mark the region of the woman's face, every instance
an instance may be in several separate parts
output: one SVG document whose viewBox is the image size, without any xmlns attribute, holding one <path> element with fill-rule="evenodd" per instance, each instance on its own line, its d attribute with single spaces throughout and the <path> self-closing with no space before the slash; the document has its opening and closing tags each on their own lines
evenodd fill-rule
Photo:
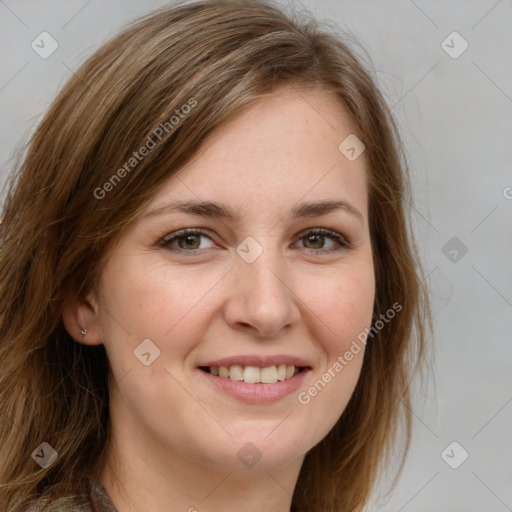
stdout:
<svg viewBox="0 0 512 512">
<path fill-rule="evenodd" d="M 342 414 L 358 380 L 365 348 L 357 338 L 371 323 L 375 289 L 374 272 L 368 226 L 365 154 L 355 159 L 346 157 L 337 146 L 355 130 L 352 122 L 334 96 L 323 92 L 281 89 L 259 101 L 211 139 L 198 155 L 165 185 L 153 199 L 147 211 L 161 209 L 159 214 L 143 216 L 131 225 L 112 254 L 102 275 L 100 297 L 90 296 L 96 316 L 86 318 L 88 333 L 86 343 L 104 343 L 112 371 L 110 408 L 117 437 L 137 440 L 147 453 L 164 459 L 175 456 L 203 463 L 233 468 L 271 468 L 298 458 L 324 438 Z M 323 202 L 343 202 L 346 207 L 323 207 Z M 184 203 L 181 208 L 162 207 L 177 202 Z M 329 230 L 330 234 L 308 232 L 317 229 Z M 345 248 L 337 242 L 336 237 L 350 244 Z M 293 378 L 293 365 L 302 369 Z M 184 229 L 194 230 L 194 234 L 179 233 Z"/>
</svg>

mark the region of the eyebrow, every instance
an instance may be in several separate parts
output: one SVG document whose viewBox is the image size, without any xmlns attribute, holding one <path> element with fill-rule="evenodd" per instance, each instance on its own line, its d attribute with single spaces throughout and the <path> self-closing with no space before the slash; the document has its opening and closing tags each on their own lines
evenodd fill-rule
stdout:
<svg viewBox="0 0 512 512">
<path fill-rule="evenodd" d="M 226 204 L 207 201 L 183 200 L 176 200 L 164 204 L 151 210 L 144 215 L 143 218 L 153 217 L 176 212 L 182 212 L 187 214 L 211 218 L 218 218 L 230 221 L 233 223 L 238 223 L 241 217 L 240 213 L 234 210 Z M 356 208 L 346 201 L 336 200 L 324 200 L 313 202 L 304 202 L 293 206 L 289 212 L 284 216 L 288 218 L 306 218 L 324 215 L 337 210 L 344 211 L 356 217 L 364 224 L 364 220 L 362 214 Z"/>
</svg>

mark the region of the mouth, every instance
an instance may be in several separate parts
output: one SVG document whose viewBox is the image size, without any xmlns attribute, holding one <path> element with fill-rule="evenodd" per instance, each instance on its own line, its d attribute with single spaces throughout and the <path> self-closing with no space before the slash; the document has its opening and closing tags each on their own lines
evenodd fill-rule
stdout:
<svg viewBox="0 0 512 512">
<path fill-rule="evenodd" d="M 289 354 L 241 354 L 224 357 L 220 359 L 201 361 L 196 368 L 197 375 L 205 377 L 201 381 L 222 394 L 227 394 L 242 402 L 249 404 L 262 404 L 279 400 L 293 395 L 303 384 L 312 370 L 308 359 Z"/>
<path fill-rule="evenodd" d="M 249 384 L 274 384 L 280 381 L 284 381 L 292 379 L 297 374 L 309 369 L 309 367 L 302 367 L 293 365 L 281 364 L 262 367 L 249 365 L 235 365 L 226 366 L 224 365 L 218 366 L 200 366 L 199 369 L 215 377 L 228 380 L 248 383 Z"/>
</svg>

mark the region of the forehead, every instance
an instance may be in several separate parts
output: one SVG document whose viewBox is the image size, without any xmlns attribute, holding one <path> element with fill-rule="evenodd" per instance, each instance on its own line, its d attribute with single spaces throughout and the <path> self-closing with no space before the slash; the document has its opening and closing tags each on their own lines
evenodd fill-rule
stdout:
<svg viewBox="0 0 512 512">
<path fill-rule="evenodd" d="M 243 210 L 248 208 L 271 209 L 278 204 L 288 208 L 300 201 L 326 199 L 340 199 L 350 201 L 365 215 L 367 207 L 366 176 L 364 153 L 354 161 L 349 161 L 337 148 L 345 138 L 356 131 L 352 120 L 341 103 L 334 94 L 319 90 L 296 89 L 285 87 L 261 98 L 209 138 L 193 158 L 157 194 L 150 206 L 154 206 L 173 198 L 196 200 L 214 200 L 232 205 L 237 209 Z"/>
</svg>

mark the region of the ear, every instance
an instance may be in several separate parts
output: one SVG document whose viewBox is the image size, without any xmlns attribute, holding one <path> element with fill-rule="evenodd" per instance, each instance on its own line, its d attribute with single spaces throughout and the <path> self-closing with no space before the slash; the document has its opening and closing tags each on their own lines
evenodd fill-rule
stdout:
<svg viewBox="0 0 512 512">
<path fill-rule="evenodd" d="M 67 331 L 74 340 L 85 345 L 99 345 L 103 343 L 102 331 L 100 321 L 98 304 L 93 293 L 89 293 L 86 298 L 76 298 L 70 299 L 65 303 L 62 315 L 62 321 Z M 85 334 L 80 333 L 79 328 L 87 330 Z"/>
</svg>

